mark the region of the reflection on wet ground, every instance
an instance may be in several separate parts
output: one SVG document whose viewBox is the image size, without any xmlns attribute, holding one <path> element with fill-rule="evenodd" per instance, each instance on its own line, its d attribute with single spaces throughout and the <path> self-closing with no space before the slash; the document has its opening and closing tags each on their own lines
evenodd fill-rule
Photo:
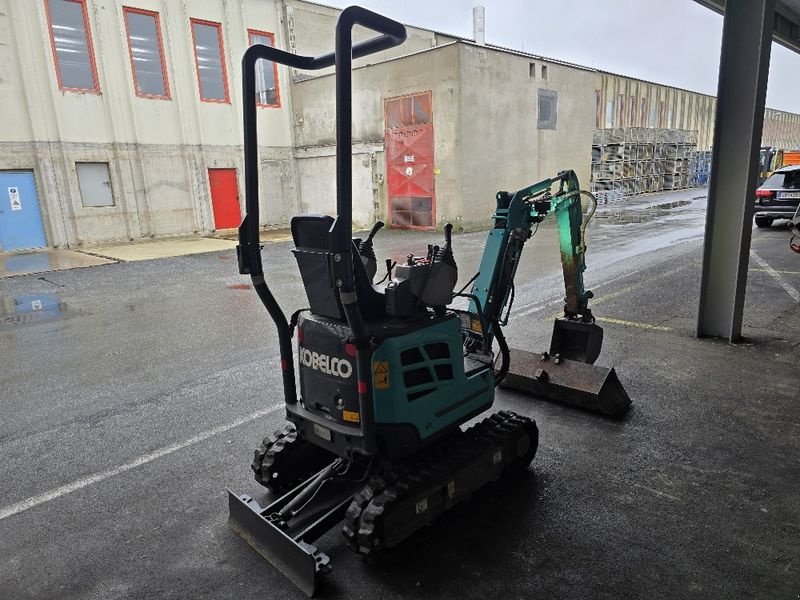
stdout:
<svg viewBox="0 0 800 600">
<path fill-rule="evenodd" d="M 28 294 L 13 296 L 0 296 L 0 327 L 29 324 L 30 323 L 56 320 L 67 316 L 68 310 L 66 303 L 62 301 L 58 295 L 53 293 L 41 293 L 37 294 Z"/>
<path fill-rule="evenodd" d="M 606 224 L 619 225 L 635 223 L 644 223 L 660 219 L 673 217 L 683 212 L 674 210 L 689 206 L 695 203 L 695 199 L 688 200 L 683 199 L 670 202 L 663 203 L 642 207 L 624 207 L 622 206 L 617 209 L 608 209 L 597 213 L 594 217 Z"/>
<path fill-rule="evenodd" d="M 63 270 L 87 266 L 101 265 L 116 262 L 111 260 L 74 251 L 59 249 L 50 249 L 32 252 L 16 253 L 0 253 L 0 278 L 18 275 Z"/>
</svg>

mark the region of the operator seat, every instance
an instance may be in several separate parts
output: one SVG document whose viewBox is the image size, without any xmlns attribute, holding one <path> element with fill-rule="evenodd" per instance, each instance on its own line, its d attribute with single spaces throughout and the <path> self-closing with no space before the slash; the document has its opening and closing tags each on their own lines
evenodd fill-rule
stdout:
<svg viewBox="0 0 800 600">
<path fill-rule="evenodd" d="M 346 321 L 346 316 L 333 284 L 334 278 L 331 268 L 333 254 L 330 250 L 329 233 L 335 221 L 332 216 L 315 214 L 295 215 L 291 220 L 291 231 L 295 246 L 292 252 L 296 258 L 311 310 L 315 314 L 339 320 Z M 352 248 L 355 289 L 361 314 L 366 318 L 385 315 L 385 300 L 384 293 L 373 285 L 368 276 L 357 247 L 353 244 Z"/>
</svg>

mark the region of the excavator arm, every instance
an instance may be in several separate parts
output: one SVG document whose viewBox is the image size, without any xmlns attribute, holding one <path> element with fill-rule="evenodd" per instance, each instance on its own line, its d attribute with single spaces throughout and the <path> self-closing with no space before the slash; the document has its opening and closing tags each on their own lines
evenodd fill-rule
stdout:
<svg viewBox="0 0 800 600">
<path fill-rule="evenodd" d="M 514 291 L 514 281 L 524 245 L 532 235 L 534 227 L 549 215 L 556 215 L 565 288 L 564 319 L 589 323 L 594 321 L 587 304 L 593 293 L 584 289 L 583 275 L 585 264 L 584 222 L 580 199 L 582 194 L 577 177 L 573 171 L 563 171 L 553 178 L 549 178 L 512 193 L 501 191 L 496 194 L 497 205 L 493 218 L 493 226 L 488 235 L 478 275 L 472 287 L 470 311 L 483 317 L 483 321 L 489 325 L 488 335 L 493 335 L 495 324 L 506 325 Z M 554 192 L 553 188 L 557 183 L 559 188 Z"/>
<path fill-rule="evenodd" d="M 497 192 L 497 205 L 478 272 L 470 293 L 470 314 L 478 316 L 467 332 L 466 348 L 468 352 L 489 349 L 496 338 L 503 361 L 496 375 L 496 383 L 523 393 L 546 398 L 611 415 L 621 415 L 630 407 L 630 399 L 613 369 L 593 365 L 602 348 L 603 330 L 595 322 L 587 303 L 594 295 L 584 287 L 585 255 L 585 226 L 597 206 L 593 197 L 581 189 L 574 171 L 562 171 L 557 175 L 512 193 Z M 565 290 L 564 316 L 555 320 L 549 351 L 540 354 L 508 348 L 501 330 L 507 323 L 514 299 L 514 281 L 524 245 L 535 231 L 534 227 L 551 214 L 556 217 Z M 584 218 L 581 201 L 584 194 L 592 200 L 590 211 Z"/>
</svg>

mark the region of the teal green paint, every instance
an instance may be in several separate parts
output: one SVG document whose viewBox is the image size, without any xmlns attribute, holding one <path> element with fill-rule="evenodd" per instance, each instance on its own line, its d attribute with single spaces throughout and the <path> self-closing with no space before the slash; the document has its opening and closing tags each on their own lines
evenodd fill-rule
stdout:
<svg viewBox="0 0 800 600">
<path fill-rule="evenodd" d="M 479 374 L 469 377 L 465 375 L 463 360 L 463 341 L 459 319 L 455 316 L 448 320 L 403 336 L 389 338 L 383 341 L 373 354 L 372 362 L 374 374 L 377 362 L 389 362 L 389 389 L 376 389 L 373 385 L 374 412 L 377 424 L 409 423 L 416 427 L 423 440 L 455 422 L 461 422 L 469 413 L 493 403 L 494 379 L 490 369 L 481 370 Z M 405 388 L 403 373 L 421 367 L 429 369 L 434 382 Z M 424 352 L 424 345 L 437 342 L 448 343 L 450 358 L 433 360 Z M 410 348 L 419 348 L 423 353 L 424 361 L 403 367 L 401 363 L 401 352 Z M 436 381 L 435 365 L 451 365 L 453 373 L 452 380 Z M 433 392 L 412 401 L 408 401 L 408 394 L 433 387 Z M 437 416 L 440 411 L 448 411 Z"/>
<path fill-rule="evenodd" d="M 491 324 L 496 320 L 505 326 L 504 315 L 524 242 L 529 238 L 533 225 L 546 216 L 555 214 L 557 222 L 562 265 L 567 299 L 566 312 L 570 315 L 583 314 L 588 298 L 584 288 L 583 273 L 585 269 L 584 254 L 581 237 L 582 214 L 578 179 L 573 171 L 567 171 L 554 178 L 546 179 L 513 193 L 507 208 L 497 208 L 493 217 L 493 228 L 489 231 L 477 278 L 471 292 L 479 300 L 485 323 L 490 324 L 488 334 L 492 340 Z M 547 214 L 535 212 L 534 201 L 548 199 L 551 203 Z M 474 299 L 470 304 L 470 312 L 479 312 Z M 560 186 L 554 194 L 551 189 L 556 183 Z"/>
</svg>

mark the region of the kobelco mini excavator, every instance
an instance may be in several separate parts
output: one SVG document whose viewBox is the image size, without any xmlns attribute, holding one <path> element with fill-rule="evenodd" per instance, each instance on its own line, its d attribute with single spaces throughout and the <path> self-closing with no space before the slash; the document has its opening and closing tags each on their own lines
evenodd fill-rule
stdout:
<svg viewBox="0 0 800 600">
<path fill-rule="evenodd" d="M 383 287 L 372 284 L 378 266 L 371 240 L 383 224 L 379 222 L 365 239 L 352 239 L 351 104 L 351 60 L 401 44 L 406 35 L 403 25 L 357 6 L 344 9 L 336 25 L 336 51 L 313 58 L 258 45 L 248 48 L 243 60 L 246 215 L 239 229 L 238 257 L 240 273 L 251 275 L 253 286 L 277 327 L 287 425 L 265 439 L 256 451 L 252 466 L 256 480 L 276 496 L 265 508 L 251 497 L 229 492 L 230 523 L 249 543 L 309 596 L 314 594 L 320 576 L 331 570 L 330 559 L 312 543 L 342 520 L 345 542 L 360 555 L 377 557 L 417 538 L 413 534 L 434 523 L 441 515 L 505 473 L 526 469 L 536 454 L 539 434 L 535 421 L 522 415 L 502 410 L 466 428 L 466 423 L 492 408 L 497 385 L 505 380 L 512 388 L 612 414 L 623 413 L 631 402 L 612 370 L 591 365 L 601 349 L 602 334 L 587 305 L 592 294 L 583 288 L 585 246 L 579 182 L 569 169 L 516 192 L 499 192 L 483 257 L 469 293 L 454 293 L 459 274 L 448 223 L 443 246 L 430 245 L 423 256 L 409 255 Z M 290 220 L 295 255 L 310 308 L 287 318 L 270 291 L 263 272 L 259 231 L 255 64 L 261 58 L 305 70 L 336 66 L 337 216 L 303 214 Z M 558 219 L 566 289 L 565 314 L 557 320 L 550 350 L 539 355 L 509 350 L 502 332 L 513 300 L 514 278 L 524 245 L 536 225 L 550 214 Z M 357 24 L 381 34 L 353 45 L 352 27 Z M 464 297 L 465 311 L 450 306 L 457 297 Z"/>
</svg>

